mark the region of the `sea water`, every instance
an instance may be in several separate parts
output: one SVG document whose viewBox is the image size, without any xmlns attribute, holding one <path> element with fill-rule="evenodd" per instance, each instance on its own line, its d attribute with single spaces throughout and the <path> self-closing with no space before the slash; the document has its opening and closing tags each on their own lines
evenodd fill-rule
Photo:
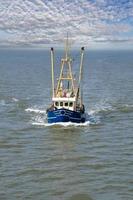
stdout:
<svg viewBox="0 0 133 200">
<path fill-rule="evenodd" d="M 83 77 L 83 96 L 86 112 L 92 118 L 83 124 L 63 123 L 48 125 L 46 118 L 46 110 L 51 102 L 51 77 L 50 54 L 49 50 L 29 49 L 1 49 L 0 52 L 0 199 L 5 200 L 17 200 L 21 199 L 44 200 L 77 200 L 81 199 L 96 200 L 133 200 L 133 55 L 133 51 L 112 50 L 104 51 L 105 50 L 94 51 L 86 50 L 85 55 Z M 79 59 L 80 51 L 72 50 L 74 74 L 79 72 Z M 56 50 L 55 73 L 56 79 L 60 68 L 60 59 L 63 54 L 62 50 Z"/>
</svg>

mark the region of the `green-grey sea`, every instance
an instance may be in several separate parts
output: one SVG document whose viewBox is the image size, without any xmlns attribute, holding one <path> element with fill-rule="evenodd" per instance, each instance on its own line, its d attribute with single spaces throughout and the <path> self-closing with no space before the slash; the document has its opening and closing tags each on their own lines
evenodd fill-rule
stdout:
<svg viewBox="0 0 133 200">
<path fill-rule="evenodd" d="M 46 49 L 21 49 L 1 49 L 0 52 L 0 200 L 133 200 L 133 51 L 117 50 L 98 50 L 96 51 L 86 50 L 85 55 L 83 75 L 83 94 L 86 111 L 91 117 L 92 121 L 80 125 L 68 123 L 67 124 L 49 125 L 46 119 L 46 110 L 51 102 L 51 78 L 50 51 Z M 79 71 L 79 60 L 80 50 L 72 50 L 74 74 Z M 63 50 L 55 50 L 55 74 L 56 78 L 60 68 L 59 61 L 63 54 Z"/>
</svg>

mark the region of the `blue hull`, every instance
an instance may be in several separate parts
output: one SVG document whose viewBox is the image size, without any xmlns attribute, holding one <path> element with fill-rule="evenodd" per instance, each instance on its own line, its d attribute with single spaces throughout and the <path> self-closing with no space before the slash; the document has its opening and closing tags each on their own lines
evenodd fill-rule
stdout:
<svg viewBox="0 0 133 200">
<path fill-rule="evenodd" d="M 65 122 L 81 123 L 84 123 L 86 119 L 85 117 L 85 113 L 78 112 L 69 110 L 68 109 L 60 108 L 62 109 L 58 109 L 50 111 L 47 112 L 47 117 L 48 123 L 52 123 Z"/>
</svg>

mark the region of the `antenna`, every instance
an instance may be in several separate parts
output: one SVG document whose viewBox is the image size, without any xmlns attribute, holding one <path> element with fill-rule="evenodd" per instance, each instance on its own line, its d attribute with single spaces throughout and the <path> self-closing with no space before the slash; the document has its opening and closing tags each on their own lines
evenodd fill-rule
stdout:
<svg viewBox="0 0 133 200">
<path fill-rule="evenodd" d="M 68 45 L 69 47 L 68 40 L 68 33 L 67 31 L 67 35 L 65 47 L 65 51 L 66 61 L 68 58 Z"/>
</svg>

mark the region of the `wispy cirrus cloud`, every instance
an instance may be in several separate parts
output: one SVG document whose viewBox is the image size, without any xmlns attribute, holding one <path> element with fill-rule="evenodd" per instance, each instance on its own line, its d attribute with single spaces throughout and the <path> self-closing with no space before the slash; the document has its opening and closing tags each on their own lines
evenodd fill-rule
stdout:
<svg viewBox="0 0 133 200">
<path fill-rule="evenodd" d="M 77 42 L 80 43 L 98 42 L 103 41 L 109 42 L 124 41 L 133 41 L 133 0 L 123 0 L 119 1 L 113 0 L 72 0 L 74 1 L 66 0 L 4 0 L 0 0 L 0 30 L 4 31 L 9 34 L 5 41 L 3 38 L 3 42 L 10 44 L 25 44 L 29 45 L 34 44 L 39 44 L 60 43 L 65 36 L 68 31 L 72 39 Z"/>
</svg>

